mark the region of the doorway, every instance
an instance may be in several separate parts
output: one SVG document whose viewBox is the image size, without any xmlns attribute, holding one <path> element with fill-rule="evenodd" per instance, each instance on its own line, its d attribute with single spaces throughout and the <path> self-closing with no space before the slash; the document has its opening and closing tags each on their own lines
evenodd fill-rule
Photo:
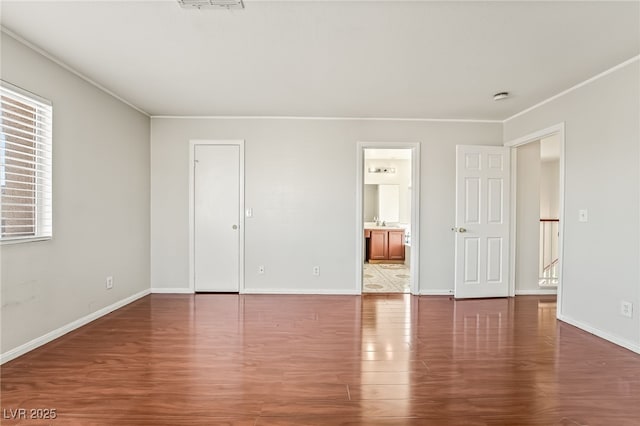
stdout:
<svg viewBox="0 0 640 426">
<path fill-rule="evenodd" d="M 367 293 L 418 293 L 417 274 L 418 266 L 418 197 L 419 191 L 418 144 L 403 144 L 359 143 L 358 148 L 358 184 L 357 249 L 357 278 L 358 292 Z"/>
<path fill-rule="evenodd" d="M 515 148 L 517 173 L 516 178 L 517 191 L 516 206 L 516 294 L 555 294 L 558 282 L 559 246 L 559 181 L 560 147 L 559 138 L 556 134 L 519 146 Z"/>
<path fill-rule="evenodd" d="M 190 286 L 194 292 L 239 292 L 243 282 L 243 247 L 244 233 L 243 213 L 244 162 L 243 141 L 191 141 L 190 146 Z"/>
<path fill-rule="evenodd" d="M 512 181 L 512 200 L 512 249 L 510 258 L 511 270 L 511 295 L 528 295 L 557 294 L 557 316 L 561 316 L 562 304 L 562 268 L 564 205 L 564 123 L 556 125 L 504 144 L 512 148 Z"/>
</svg>

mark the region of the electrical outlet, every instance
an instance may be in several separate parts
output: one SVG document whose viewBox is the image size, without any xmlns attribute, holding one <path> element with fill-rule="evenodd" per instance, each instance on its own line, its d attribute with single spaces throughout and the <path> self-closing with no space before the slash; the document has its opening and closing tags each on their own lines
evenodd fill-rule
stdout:
<svg viewBox="0 0 640 426">
<path fill-rule="evenodd" d="M 112 289 L 113 287 L 113 278 L 112 276 L 108 276 L 105 281 L 106 290 L 107 289 Z"/>
<path fill-rule="evenodd" d="M 312 272 L 314 276 L 319 276 L 320 274 L 320 267 L 318 266 L 314 266 Z"/>
<path fill-rule="evenodd" d="M 263 274 L 265 273 L 265 269 L 264 265 L 260 265 L 259 267 L 258 265 L 258 274 Z"/>
<path fill-rule="evenodd" d="M 631 302 L 625 301 L 621 301 L 620 310 L 620 314 L 623 316 L 631 318 L 633 315 L 633 305 Z"/>
</svg>

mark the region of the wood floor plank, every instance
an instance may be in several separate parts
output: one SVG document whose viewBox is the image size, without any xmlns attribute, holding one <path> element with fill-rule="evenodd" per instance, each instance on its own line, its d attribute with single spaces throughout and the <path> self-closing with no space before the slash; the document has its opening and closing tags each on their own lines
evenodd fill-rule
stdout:
<svg viewBox="0 0 640 426">
<path fill-rule="evenodd" d="M 256 426 L 338 426 L 426 426 L 430 425 L 437 426 L 488 426 L 487 421 L 468 419 L 432 418 L 410 418 L 386 417 L 382 418 L 362 417 L 336 417 L 332 416 L 312 417 L 263 417 L 257 419 Z"/>
<path fill-rule="evenodd" d="M 295 295 L 149 295 L 0 367 L 2 424 L 119 425 L 469 425 L 638 425 L 640 417 L 640 356 L 573 327 L 555 320 L 555 300 L 549 296 L 459 301 L 444 297 L 415 297 L 407 295 L 325 296 Z M 56 408 L 58 418 L 51 422 L 5 418 L 20 408 Z"/>
</svg>

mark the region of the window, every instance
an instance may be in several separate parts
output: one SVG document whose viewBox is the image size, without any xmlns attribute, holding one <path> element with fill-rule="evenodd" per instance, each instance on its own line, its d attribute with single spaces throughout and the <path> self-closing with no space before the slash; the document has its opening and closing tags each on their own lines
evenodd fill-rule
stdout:
<svg viewBox="0 0 640 426">
<path fill-rule="evenodd" d="M 51 103 L 12 85 L 2 82 L 0 92 L 0 241 L 23 241 L 37 239 L 52 238 L 52 110 Z"/>
</svg>

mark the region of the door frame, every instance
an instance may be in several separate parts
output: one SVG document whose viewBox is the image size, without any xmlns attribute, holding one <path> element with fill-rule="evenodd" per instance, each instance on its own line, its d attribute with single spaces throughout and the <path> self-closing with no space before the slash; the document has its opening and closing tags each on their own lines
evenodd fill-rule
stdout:
<svg viewBox="0 0 640 426">
<path fill-rule="evenodd" d="M 194 182 L 195 176 L 194 166 L 195 164 L 195 148 L 199 145 L 233 145 L 239 147 L 240 164 L 239 181 L 240 192 L 239 196 L 240 200 L 239 207 L 239 276 L 239 293 L 244 293 L 244 254 L 245 250 L 244 245 L 245 236 L 244 232 L 245 220 L 245 202 L 244 197 L 245 189 L 244 140 L 211 140 L 193 139 L 189 141 L 189 213 L 188 217 L 189 227 L 189 248 L 188 252 L 189 266 L 189 289 L 191 293 L 195 293 L 195 192 Z"/>
<path fill-rule="evenodd" d="M 411 294 L 418 295 L 420 291 L 419 269 L 420 219 L 420 142 L 371 142 L 359 141 L 356 145 L 356 231 L 355 239 L 356 283 L 355 294 L 362 294 L 363 282 L 364 249 L 363 238 L 364 220 L 363 216 L 364 190 L 364 149 L 411 149 L 411 168 L 411 241 L 410 260 Z"/>
<path fill-rule="evenodd" d="M 559 256 L 558 267 L 557 308 L 556 317 L 560 318 L 562 314 L 563 288 L 564 243 L 565 215 L 565 123 L 562 122 L 557 124 L 528 134 L 521 137 L 504 143 L 504 147 L 510 147 L 512 164 L 511 173 L 512 184 L 511 189 L 511 214 L 512 219 L 511 223 L 510 240 L 511 245 L 510 252 L 510 284 L 509 293 L 511 297 L 515 296 L 516 258 L 516 243 L 517 239 L 516 230 L 517 222 L 516 212 L 517 206 L 517 153 L 516 148 L 541 139 L 558 134 L 560 145 L 559 172 L 559 233 L 558 252 Z"/>
</svg>

